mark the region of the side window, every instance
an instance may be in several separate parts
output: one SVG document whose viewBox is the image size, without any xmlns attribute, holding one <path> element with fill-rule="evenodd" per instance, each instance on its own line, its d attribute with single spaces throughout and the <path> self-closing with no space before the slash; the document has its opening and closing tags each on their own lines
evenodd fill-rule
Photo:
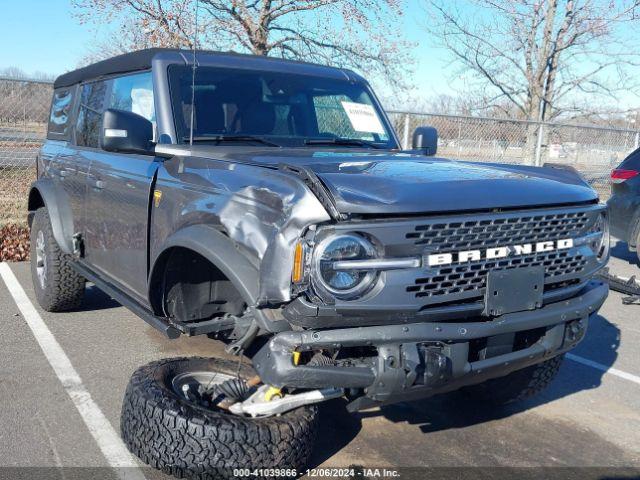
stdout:
<svg viewBox="0 0 640 480">
<path fill-rule="evenodd" d="M 155 123 L 155 116 L 153 90 L 151 72 L 145 72 L 145 73 L 130 75 L 117 78 L 113 80 L 113 86 L 107 106 L 107 108 L 111 108 L 128 111 L 140 115 L 150 121 Z"/>
<path fill-rule="evenodd" d="M 79 112 L 76 127 L 76 144 L 80 146 L 85 146 L 94 148 L 98 148 L 99 144 L 99 137 L 102 121 L 102 116 L 104 109 L 104 103 L 107 86 L 107 82 L 101 81 L 83 85 L 81 88 Z"/>
<path fill-rule="evenodd" d="M 71 109 L 73 104 L 73 87 L 68 88 L 58 89 L 54 91 L 48 126 L 48 137 L 53 138 L 64 138 L 68 136 L 69 117 L 71 113 Z"/>
</svg>

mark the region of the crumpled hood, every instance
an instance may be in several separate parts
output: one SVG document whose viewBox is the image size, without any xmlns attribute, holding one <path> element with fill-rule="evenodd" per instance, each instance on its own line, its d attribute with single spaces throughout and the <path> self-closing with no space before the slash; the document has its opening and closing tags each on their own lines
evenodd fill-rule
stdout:
<svg viewBox="0 0 640 480">
<path fill-rule="evenodd" d="M 574 172 L 555 168 L 540 168 L 525 166 L 455 161 L 404 153 L 366 151 L 351 149 L 336 150 L 299 148 L 281 149 L 255 148 L 216 150 L 216 158 L 274 168 L 279 164 L 300 165 L 310 168 L 317 175 L 334 197 L 339 213 L 372 214 L 402 214 L 474 211 L 501 208 L 536 207 L 591 202 L 598 199 L 596 192 Z M 192 154 L 204 153 L 204 149 Z"/>
<path fill-rule="evenodd" d="M 574 173 L 555 169 L 543 169 L 436 160 L 409 160 L 391 159 L 371 162 L 347 162 L 309 165 L 335 197 L 338 210 L 342 213 L 409 213 L 438 212 L 555 205 L 594 201 L 598 195 Z"/>
</svg>

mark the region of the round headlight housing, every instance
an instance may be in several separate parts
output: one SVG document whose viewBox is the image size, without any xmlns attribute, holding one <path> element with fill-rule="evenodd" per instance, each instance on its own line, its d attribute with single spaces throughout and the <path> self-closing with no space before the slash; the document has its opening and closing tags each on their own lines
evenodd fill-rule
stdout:
<svg viewBox="0 0 640 480">
<path fill-rule="evenodd" d="M 373 259 L 377 257 L 377 253 L 373 244 L 365 238 L 356 234 L 339 234 L 330 236 L 320 241 L 314 252 L 314 285 L 323 298 L 329 296 L 341 299 L 353 299 L 361 296 L 369 290 L 374 283 L 377 273 L 370 269 L 342 268 L 336 263 L 342 261 L 355 261 Z"/>
</svg>

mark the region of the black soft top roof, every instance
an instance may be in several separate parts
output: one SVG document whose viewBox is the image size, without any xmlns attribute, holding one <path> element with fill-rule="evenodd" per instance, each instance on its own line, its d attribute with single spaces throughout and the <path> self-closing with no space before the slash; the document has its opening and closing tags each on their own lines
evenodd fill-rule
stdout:
<svg viewBox="0 0 640 480">
<path fill-rule="evenodd" d="M 150 69 L 155 56 L 162 53 L 169 53 L 178 54 L 186 64 L 191 62 L 192 51 L 182 49 L 150 48 L 116 56 L 61 75 L 54 81 L 54 88 L 67 87 L 86 80 L 95 79 L 110 75 Z M 340 69 L 308 63 L 261 56 L 234 53 L 203 50 L 196 50 L 197 55 L 205 55 L 211 57 L 234 57 L 239 60 L 254 60 L 278 62 L 290 67 L 295 65 L 312 67 L 322 69 L 335 75 L 336 72 L 347 72 Z"/>
</svg>

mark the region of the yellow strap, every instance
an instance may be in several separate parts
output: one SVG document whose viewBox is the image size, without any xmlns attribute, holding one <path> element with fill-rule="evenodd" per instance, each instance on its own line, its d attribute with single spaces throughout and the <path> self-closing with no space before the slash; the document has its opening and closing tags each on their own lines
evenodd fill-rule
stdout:
<svg viewBox="0 0 640 480">
<path fill-rule="evenodd" d="M 272 386 L 266 391 L 265 395 L 265 399 L 268 403 L 270 401 L 275 397 L 282 397 L 282 394 L 281 389 Z"/>
<path fill-rule="evenodd" d="M 294 351 L 293 354 L 293 364 L 297 366 L 299 363 L 301 355 L 301 352 L 297 351 Z"/>
</svg>

